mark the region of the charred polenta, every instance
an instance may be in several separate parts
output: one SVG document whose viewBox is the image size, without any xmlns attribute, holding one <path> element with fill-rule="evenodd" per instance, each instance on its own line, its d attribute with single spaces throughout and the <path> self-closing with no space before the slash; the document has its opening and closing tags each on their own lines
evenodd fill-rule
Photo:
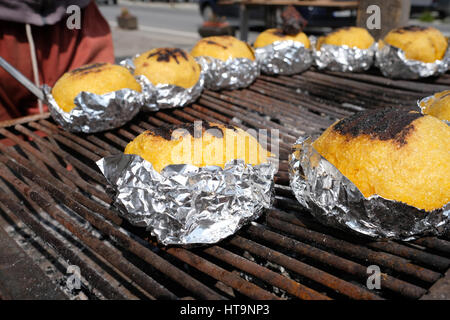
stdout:
<svg viewBox="0 0 450 320">
<path fill-rule="evenodd" d="M 80 92 L 84 91 L 100 95 L 126 88 L 141 92 L 141 87 L 130 72 L 124 67 L 107 63 L 97 63 L 86 65 L 66 73 L 56 82 L 51 92 L 56 102 L 60 108 L 66 112 L 70 112 L 75 106 L 74 99 Z"/>
<path fill-rule="evenodd" d="M 426 103 L 422 103 L 421 106 L 425 114 L 431 115 L 441 120 L 450 121 L 450 90 L 445 90 L 445 91 L 437 93 L 430 99 Z"/>
<path fill-rule="evenodd" d="M 201 68 L 191 55 L 182 49 L 174 48 L 157 48 L 143 53 L 134 59 L 135 69 L 135 75 L 144 75 L 153 85 L 164 84 L 176 85 L 187 89 L 195 85 L 198 81 L 200 76 Z"/>
<path fill-rule="evenodd" d="M 191 51 L 191 54 L 195 57 L 203 56 L 207 56 L 224 61 L 225 61 L 231 58 L 246 58 L 251 60 L 255 60 L 254 52 L 250 46 L 246 43 L 234 37 L 230 36 L 213 36 L 209 37 L 206 37 L 197 42 L 197 43 Z"/>
<path fill-rule="evenodd" d="M 437 60 L 442 60 L 447 49 L 448 42 L 445 36 L 437 29 L 431 27 L 409 26 L 411 27 L 398 28 L 389 32 L 384 39 L 384 42 L 388 44 L 403 50 L 407 59 L 418 60 L 427 63 L 431 63 Z"/>
<path fill-rule="evenodd" d="M 273 28 L 274 29 L 269 29 L 265 31 L 258 35 L 257 39 L 255 40 L 254 47 L 257 48 L 264 47 L 273 43 L 277 41 L 283 41 L 290 40 L 302 43 L 306 48 L 310 48 L 310 42 L 308 38 L 305 33 L 299 32 L 295 35 L 285 34 L 281 29 L 277 29 Z"/>
<path fill-rule="evenodd" d="M 322 44 L 326 44 L 338 46 L 347 46 L 351 48 L 367 49 L 371 47 L 374 43 L 374 39 L 367 30 L 363 28 L 353 27 L 345 27 L 332 32 L 325 36 L 319 37 L 316 45 L 318 50 L 321 48 Z"/>
<path fill-rule="evenodd" d="M 127 145 L 125 149 L 125 154 L 135 154 L 140 156 L 151 163 L 155 170 L 159 172 L 168 165 L 177 164 L 190 164 L 201 167 L 211 165 L 219 166 L 223 168 L 226 163 L 235 159 L 242 159 L 247 164 L 255 165 L 267 162 L 271 154 L 262 147 L 254 137 L 241 129 L 214 123 L 207 123 L 198 127 L 194 127 L 194 123 L 180 126 L 168 126 L 143 132 Z"/>
<path fill-rule="evenodd" d="M 429 211 L 441 208 L 450 201 L 450 127 L 434 117 L 392 108 L 361 112 L 337 122 L 325 131 L 313 144 L 315 149 L 358 187 L 365 197 L 377 194 L 387 199 L 400 201 L 412 206 Z"/>
</svg>

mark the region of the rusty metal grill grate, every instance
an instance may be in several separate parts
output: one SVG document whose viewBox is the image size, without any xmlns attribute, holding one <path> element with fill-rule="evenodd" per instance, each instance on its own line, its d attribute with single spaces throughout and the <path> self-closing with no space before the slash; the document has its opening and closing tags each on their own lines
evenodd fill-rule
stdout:
<svg viewBox="0 0 450 320">
<path fill-rule="evenodd" d="M 0 139 L 14 142 L 15 146 L 8 147 L 0 143 L 0 226 L 9 231 L 9 235 L 0 228 L 0 249 L 5 250 L 13 230 L 27 229 L 35 236 L 40 252 L 60 260 L 61 273 L 66 265 L 77 265 L 80 269 L 85 288 L 93 298 L 130 299 L 136 298 L 151 299 L 294 299 L 381 299 L 404 298 L 415 299 L 432 297 L 443 292 L 449 299 L 449 292 L 444 280 L 449 278 L 450 257 L 450 237 L 429 237 L 408 243 L 367 241 L 320 225 L 297 203 L 288 186 L 287 158 L 291 145 L 299 135 L 317 135 L 338 119 L 365 108 L 377 108 L 390 105 L 409 108 L 414 107 L 417 99 L 448 88 L 450 84 L 450 74 L 428 82 L 395 81 L 368 74 L 346 74 L 309 72 L 291 77 L 260 77 L 249 89 L 226 92 L 205 92 L 197 102 L 185 108 L 140 115 L 123 128 L 94 135 L 77 135 L 61 131 L 46 114 L 5 124 L 0 129 Z M 244 228 L 236 235 L 214 246 L 191 249 L 158 246 L 146 232 L 123 221 L 110 207 L 111 199 L 106 192 L 107 184 L 94 162 L 107 154 L 121 152 L 129 141 L 144 130 L 168 123 L 177 124 L 197 120 L 221 122 L 245 128 L 279 129 L 281 169 L 276 177 L 276 205 L 256 222 Z M 22 286 L 33 286 L 33 277 L 26 278 L 27 269 L 17 268 L 18 280 L 8 286 L 8 273 L 0 273 L 0 299 L 20 295 Z M 368 265 L 378 265 L 383 273 L 380 290 L 366 289 L 367 269 Z M 35 297 L 45 297 L 50 288 L 35 292 Z M 0 260 L 0 270 L 7 262 Z M 36 272 L 30 264 L 29 272 Z"/>
</svg>

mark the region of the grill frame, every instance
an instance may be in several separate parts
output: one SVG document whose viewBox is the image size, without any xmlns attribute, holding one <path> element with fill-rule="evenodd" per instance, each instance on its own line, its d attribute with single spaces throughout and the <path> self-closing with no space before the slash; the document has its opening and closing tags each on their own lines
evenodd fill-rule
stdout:
<svg viewBox="0 0 450 320">
<path fill-rule="evenodd" d="M 59 256 L 80 267 L 85 281 L 109 299 L 151 298 L 164 299 L 186 298 L 205 299 L 222 299 L 235 298 L 268 299 L 290 298 L 311 299 L 346 298 L 359 299 L 400 298 L 418 299 L 439 298 L 450 299 L 450 237 L 428 237 L 406 244 L 393 241 L 372 242 L 319 225 L 297 202 L 288 188 L 287 159 L 291 145 L 300 134 L 317 135 L 337 119 L 349 115 L 362 108 L 377 108 L 391 105 L 414 109 L 416 100 L 450 86 L 450 74 L 427 82 L 392 80 L 373 74 L 350 74 L 308 71 L 300 75 L 274 77 L 260 76 L 249 89 L 218 92 L 205 91 L 197 102 L 187 107 L 140 115 L 122 128 L 94 135 L 77 135 L 60 130 L 46 114 L 0 123 L 0 136 L 15 143 L 15 147 L 0 145 L 0 215 L 11 220 L 10 225 L 24 224 L 58 252 Z M 216 245 L 192 249 L 159 246 L 141 230 L 130 225 L 109 208 L 111 201 L 105 190 L 107 183 L 95 165 L 95 161 L 106 155 L 118 152 L 139 133 L 166 123 L 177 124 L 196 120 L 215 121 L 238 126 L 245 130 L 249 128 L 280 129 L 280 170 L 276 177 L 276 203 L 256 222 Z M 86 260 L 45 227 L 37 214 L 42 211 L 84 245 L 91 259 Z M 386 272 L 382 278 L 381 292 L 373 292 L 364 287 L 367 276 L 367 265 L 376 264 Z M 94 236 L 92 230 L 101 234 L 100 238 Z M 109 278 L 117 279 L 113 285 Z"/>
</svg>

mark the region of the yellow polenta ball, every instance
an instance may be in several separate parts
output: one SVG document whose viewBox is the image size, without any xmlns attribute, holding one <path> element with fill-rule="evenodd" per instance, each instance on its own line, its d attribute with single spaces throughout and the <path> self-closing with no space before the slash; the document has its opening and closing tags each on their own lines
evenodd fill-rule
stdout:
<svg viewBox="0 0 450 320">
<path fill-rule="evenodd" d="M 310 48 L 310 43 L 308 38 L 305 33 L 301 32 L 297 33 L 296 35 L 292 35 L 284 34 L 281 29 L 277 29 L 273 28 L 274 29 L 269 29 L 259 34 L 254 43 L 254 48 L 259 48 L 264 47 L 273 43 L 277 41 L 283 41 L 290 40 L 302 43 L 306 48 Z"/>
<path fill-rule="evenodd" d="M 411 111 L 410 112 L 396 108 L 388 108 L 361 112 L 337 122 L 325 131 L 313 144 L 314 148 L 346 177 L 355 184 L 366 198 L 376 194 L 388 199 L 399 201 L 415 207 L 429 211 L 444 207 L 450 200 L 450 127 L 443 122 L 434 117 Z"/>
<path fill-rule="evenodd" d="M 436 94 L 430 99 L 425 103 L 421 105 L 425 114 L 431 115 L 441 120 L 450 121 L 450 90 L 446 90 Z"/>
<path fill-rule="evenodd" d="M 124 67 L 107 63 L 97 63 L 86 65 L 66 73 L 56 82 L 51 92 L 56 102 L 60 108 L 66 112 L 70 112 L 75 106 L 74 99 L 80 92 L 84 91 L 100 95 L 120 90 L 126 88 L 140 92 L 141 88 L 139 84 L 128 70 Z"/>
<path fill-rule="evenodd" d="M 167 84 L 179 86 L 187 89 L 195 85 L 199 80 L 201 69 L 199 65 L 189 53 L 181 49 L 175 48 L 157 48 L 143 53 L 134 59 L 135 69 L 135 75 L 144 75 L 153 85 L 162 84 Z"/>
<path fill-rule="evenodd" d="M 366 29 L 357 27 L 345 27 L 336 30 L 323 37 L 319 37 L 316 47 L 320 49 L 323 43 L 324 44 L 339 46 L 347 46 L 351 48 L 355 47 L 361 49 L 367 49 L 371 47 L 374 43 L 374 39 Z"/>
<path fill-rule="evenodd" d="M 191 54 L 195 57 L 203 56 L 207 56 L 224 61 L 228 60 L 230 58 L 246 58 L 251 60 L 255 60 L 254 53 L 251 47 L 247 43 L 237 39 L 237 38 L 230 36 L 212 36 L 210 37 L 206 37 L 197 42 L 197 43 L 191 51 Z"/>
<path fill-rule="evenodd" d="M 125 149 L 125 154 L 135 154 L 150 162 L 156 171 L 160 172 L 165 166 L 173 164 L 191 164 L 200 167 L 211 165 L 219 166 L 223 168 L 226 163 L 235 159 L 242 159 L 247 164 L 255 165 L 268 162 L 268 158 L 272 155 L 262 147 L 254 137 L 241 129 L 214 123 L 207 123 L 202 126 L 196 127 L 192 124 L 188 124 L 179 126 L 168 126 L 143 132 L 127 145 Z"/>
<path fill-rule="evenodd" d="M 430 27 L 426 27 L 410 26 L 412 27 L 407 27 L 395 29 L 389 32 L 384 39 L 385 43 L 403 50 L 407 59 L 418 60 L 427 63 L 431 63 L 443 58 L 447 49 L 448 42 L 446 37 L 437 29 Z"/>
</svg>

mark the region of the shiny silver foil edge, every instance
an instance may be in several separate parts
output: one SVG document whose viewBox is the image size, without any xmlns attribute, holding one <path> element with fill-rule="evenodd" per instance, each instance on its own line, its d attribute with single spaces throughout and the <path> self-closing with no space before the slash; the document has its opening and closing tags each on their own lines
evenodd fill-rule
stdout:
<svg viewBox="0 0 450 320">
<path fill-rule="evenodd" d="M 397 201 L 385 199 L 377 195 L 365 198 L 358 188 L 338 170 L 312 147 L 312 139 L 301 137 L 293 146 L 292 153 L 289 158 L 289 172 L 291 188 L 297 200 L 306 208 L 323 224 L 344 230 L 358 233 L 373 238 L 387 238 L 407 241 L 415 239 L 421 236 L 445 234 L 449 226 L 450 218 L 450 203 L 446 204 L 443 208 L 428 212 Z"/>
<path fill-rule="evenodd" d="M 421 111 L 421 113 L 425 115 L 424 111 L 425 107 L 421 106 L 427 104 L 429 100 L 434 99 L 435 99 L 435 96 L 433 94 L 432 96 L 426 97 L 422 99 L 417 101 L 417 104 Z M 439 119 L 448 125 L 450 126 L 450 121 Z"/>
<path fill-rule="evenodd" d="M 339 46 L 323 44 L 319 50 L 316 49 L 316 39 L 310 36 L 311 45 L 313 49 L 313 55 L 315 64 L 320 70 L 325 69 L 332 71 L 345 72 L 360 72 L 368 70 L 373 65 L 376 48 L 376 44 L 373 45 L 368 49 L 351 48 L 347 46 Z"/>
<path fill-rule="evenodd" d="M 261 71 L 266 74 L 273 75 L 277 74 L 284 75 L 290 75 L 300 73 L 305 71 L 311 67 L 313 63 L 312 50 L 305 47 L 303 43 L 291 40 L 287 40 L 283 41 L 277 41 L 267 46 L 255 49 L 255 56 L 260 66 Z"/>
<path fill-rule="evenodd" d="M 203 73 L 201 71 L 199 79 L 195 85 L 189 88 L 184 88 L 179 86 L 167 84 L 163 84 L 153 85 L 144 75 L 135 76 L 137 81 L 138 81 L 143 89 L 143 93 L 145 96 L 145 102 L 143 107 L 143 111 L 157 111 L 161 109 L 167 109 L 171 108 L 182 107 L 196 101 L 203 91 L 205 81 Z M 128 58 L 121 61 L 119 64 L 125 67 L 134 74 L 135 66 L 132 58 Z"/>
<path fill-rule="evenodd" d="M 202 72 L 205 77 L 205 88 L 216 91 L 219 90 L 231 90 L 248 87 L 259 75 L 260 71 L 258 63 L 249 59 L 243 58 L 237 58 L 233 59 L 231 58 L 225 61 L 205 56 L 201 56 L 195 58 L 202 68 Z"/>
<path fill-rule="evenodd" d="M 403 79 L 416 79 L 433 76 L 445 73 L 448 69 L 450 62 L 450 48 L 448 47 L 445 55 L 442 60 L 437 60 L 433 63 L 426 63 L 421 61 L 408 59 L 405 56 L 404 51 L 399 48 L 386 44 L 380 49 L 377 45 L 375 64 L 380 70 L 385 77 Z"/>
<path fill-rule="evenodd" d="M 191 165 L 169 165 L 159 173 L 153 169 L 152 164 L 137 155 L 119 154 L 100 159 L 96 163 L 114 190 L 114 205 L 119 209 L 119 213 L 134 225 L 145 227 L 164 245 L 195 245 L 215 243 L 233 234 L 248 222 L 258 218 L 262 213 L 264 208 L 269 208 L 273 201 L 273 179 L 276 169 L 275 163 L 268 163 L 254 166 L 245 164 L 242 160 L 234 160 L 227 163 L 224 169 L 216 166 L 198 167 Z"/>
<path fill-rule="evenodd" d="M 76 107 L 69 112 L 65 112 L 59 107 L 51 93 L 51 88 L 44 84 L 43 89 L 45 95 L 46 103 L 53 119 L 67 131 L 76 132 L 92 133 L 104 131 L 120 127 L 132 119 L 140 110 L 143 104 L 143 95 L 139 92 L 129 89 L 123 89 L 101 95 L 83 91 L 78 94 L 74 100 Z"/>
</svg>

